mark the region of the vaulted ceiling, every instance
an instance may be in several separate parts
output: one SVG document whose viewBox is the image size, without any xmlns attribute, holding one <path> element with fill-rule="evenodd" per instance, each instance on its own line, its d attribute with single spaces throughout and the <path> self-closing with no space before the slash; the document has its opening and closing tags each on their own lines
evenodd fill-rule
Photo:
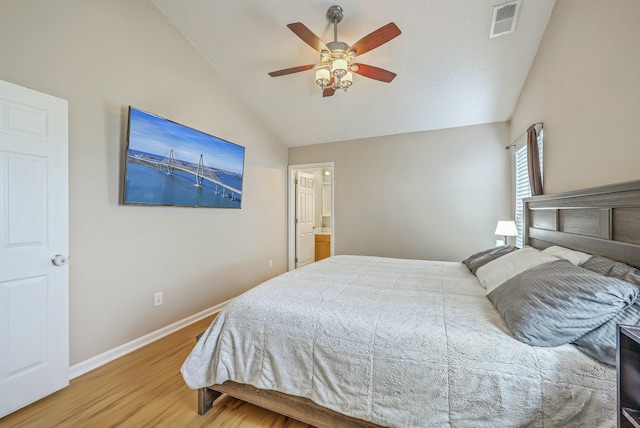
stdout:
<svg viewBox="0 0 640 428">
<path fill-rule="evenodd" d="M 556 0 L 522 0 L 514 33 L 489 39 L 493 8 L 508 0 L 345 0 L 339 1 L 301 0 L 150 0 L 233 89 L 242 100 L 290 147 L 370 137 L 505 121 L 510 120 Z M 335 3 L 344 9 L 344 17 L 338 25 L 338 39 L 350 45 L 389 22 L 393 22 L 403 31 L 401 35 L 369 52 L 357 57 L 357 62 L 376 66 L 398 74 L 390 84 L 356 75 L 352 86 L 346 93 L 340 90 L 330 97 L 323 97 L 321 88 L 315 84 L 315 72 L 311 70 L 274 78 L 267 72 L 319 62 L 320 55 L 289 29 L 286 24 L 300 22 L 326 43 L 334 40 L 333 26 L 326 17 L 327 10 Z"/>
</svg>

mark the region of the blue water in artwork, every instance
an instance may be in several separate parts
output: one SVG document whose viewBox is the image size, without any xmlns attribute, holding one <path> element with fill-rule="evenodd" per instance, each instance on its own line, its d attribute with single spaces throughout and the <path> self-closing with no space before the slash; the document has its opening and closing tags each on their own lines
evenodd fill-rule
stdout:
<svg viewBox="0 0 640 428">
<path fill-rule="evenodd" d="M 196 177 L 193 173 L 175 170 L 171 176 L 164 170 L 141 164 L 128 162 L 127 167 L 127 176 L 125 186 L 125 204 L 170 205 L 200 207 L 218 207 L 241 208 L 241 195 L 235 195 L 230 191 L 207 180 L 202 180 L 202 187 L 195 187 Z M 242 180 L 234 175 L 218 174 L 219 181 L 232 188 L 242 189 Z"/>
</svg>

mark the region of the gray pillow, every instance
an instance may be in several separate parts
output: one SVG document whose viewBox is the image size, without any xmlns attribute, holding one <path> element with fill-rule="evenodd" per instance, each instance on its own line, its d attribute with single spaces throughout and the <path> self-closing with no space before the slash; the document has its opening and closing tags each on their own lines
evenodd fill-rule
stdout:
<svg viewBox="0 0 640 428">
<path fill-rule="evenodd" d="M 639 290 L 633 284 L 620 280 L 603 276 L 577 266 L 566 260 L 559 260 L 540 265 L 525 271 L 510 279 L 488 294 L 489 299 L 497 309 L 517 339 L 528 344 L 538 346 L 558 346 L 572 342 L 608 321 L 624 309 L 634 303 Z"/>
<path fill-rule="evenodd" d="M 583 336 L 573 342 L 579 349 L 588 355 L 604 363 L 614 366 L 616 365 L 616 345 L 617 325 L 640 325 L 640 301 L 636 301 L 633 305 L 625 309 L 610 320 L 599 327 L 587 333 Z M 622 262 L 618 262 L 602 256 L 595 255 L 581 266 L 585 268 L 603 275 L 620 279 L 633 283 L 640 288 L 640 270 L 626 264 Z"/>
<path fill-rule="evenodd" d="M 509 246 L 505 245 L 492 248 L 473 254 L 466 259 L 462 261 L 475 276 L 477 269 L 495 259 L 514 251 L 519 249 L 513 246 Z"/>
<path fill-rule="evenodd" d="M 633 305 L 625 309 L 599 327 L 587 333 L 573 342 L 576 347 L 586 354 L 604 363 L 614 366 L 616 365 L 617 329 L 617 324 L 628 325 L 640 325 L 640 302 L 636 301 Z"/>
<path fill-rule="evenodd" d="M 630 282 L 640 287 L 640 270 L 621 262 L 615 261 L 603 256 L 594 255 L 591 258 L 581 265 L 582 267 L 609 277 L 612 277 Z"/>
</svg>

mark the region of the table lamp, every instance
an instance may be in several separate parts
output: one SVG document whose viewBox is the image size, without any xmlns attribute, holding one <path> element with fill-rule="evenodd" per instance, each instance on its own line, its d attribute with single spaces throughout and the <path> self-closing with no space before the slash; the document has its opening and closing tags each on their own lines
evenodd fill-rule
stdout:
<svg viewBox="0 0 640 428">
<path fill-rule="evenodd" d="M 495 235 L 502 235 L 504 238 L 504 245 L 508 245 L 508 236 L 517 236 L 517 231 L 516 226 L 514 221 L 499 221 L 495 231 Z"/>
</svg>

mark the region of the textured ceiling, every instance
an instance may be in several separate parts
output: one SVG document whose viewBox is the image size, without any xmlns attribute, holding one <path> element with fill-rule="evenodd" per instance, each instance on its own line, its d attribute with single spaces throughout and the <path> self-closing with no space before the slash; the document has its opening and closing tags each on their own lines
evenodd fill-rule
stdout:
<svg viewBox="0 0 640 428">
<path fill-rule="evenodd" d="M 499 0 L 403 0 L 399 1 L 345 0 L 341 1 L 301 0 L 150 0 L 233 89 L 289 147 L 503 121 L 510 119 L 556 0 L 522 0 L 515 33 L 489 39 L 493 7 L 508 2 Z M 287 28 L 288 23 L 301 22 L 325 42 L 333 41 L 333 27 L 326 18 L 328 7 L 338 3 L 344 10 L 344 18 L 338 26 L 338 40 L 351 44 L 389 22 L 395 22 L 403 34 L 383 45 L 358 57 L 357 61 L 398 73 L 390 84 L 355 75 L 353 85 L 347 92 L 337 91 L 333 97 L 323 98 L 312 70 L 274 78 L 267 72 L 318 62 L 320 55 Z"/>
</svg>

